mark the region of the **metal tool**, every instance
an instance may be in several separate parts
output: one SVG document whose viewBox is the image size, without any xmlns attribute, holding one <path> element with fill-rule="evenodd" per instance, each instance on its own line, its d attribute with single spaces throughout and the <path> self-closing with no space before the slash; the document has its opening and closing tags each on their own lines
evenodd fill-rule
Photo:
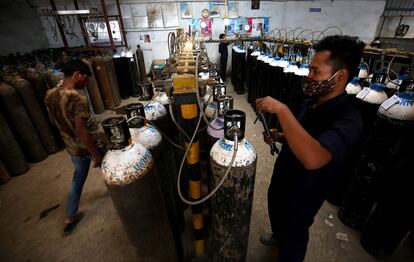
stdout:
<svg viewBox="0 0 414 262">
<path fill-rule="evenodd" d="M 271 136 L 271 134 L 266 121 L 263 114 L 261 110 L 258 110 L 256 113 L 257 117 L 255 121 L 254 120 L 254 124 L 256 124 L 257 120 L 260 120 L 266 133 L 270 138 Z M 279 150 L 275 144 L 273 143 L 274 144 L 270 144 L 271 152 L 271 153 L 273 156 L 276 151 L 276 154 L 279 154 L 280 151 Z"/>
</svg>

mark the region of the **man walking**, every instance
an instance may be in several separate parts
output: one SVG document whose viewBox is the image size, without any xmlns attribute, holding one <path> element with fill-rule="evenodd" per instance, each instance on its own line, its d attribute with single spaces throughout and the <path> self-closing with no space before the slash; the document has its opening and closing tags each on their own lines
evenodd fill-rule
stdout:
<svg viewBox="0 0 414 262">
<path fill-rule="evenodd" d="M 87 121 L 90 115 L 88 103 L 86 97 L 81 91 L 86 87 L 88 78 L 92 74 L 86 64 L 79 60 L 71 60 L 62 67 L 65 79 L 54 88 L 48 91 L 45 99 L 50 119 L 58 128 L 66 145 L 66 151 L 70 154 L 74 169 L 74 173 L 70 189 L 66 206 L 66 215 L 64 232 L 65 236 L 71 232 L 84 215 L 83 212 L 78 212 L 79 203 L 83 187 L 87 177 L 91 160 L 92 159 L 94 163 L 94 167 L 99 167 L 102 160 L 87 129 Z"/>
</svg>

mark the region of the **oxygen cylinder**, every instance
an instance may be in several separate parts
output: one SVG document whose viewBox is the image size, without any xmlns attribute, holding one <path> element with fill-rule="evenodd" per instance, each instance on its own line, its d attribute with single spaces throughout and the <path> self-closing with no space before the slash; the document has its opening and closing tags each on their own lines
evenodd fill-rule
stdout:
<svg viewBox="0 0 414 262">
<path fill-rule="evenodd" d="M 129 52 L 126 52 L 126 57 L 129 58 L 129 69 L 131 81 L 132 92 L 132 96 L 134 97 L 138 97 L 142 95 L 142 92 L 138 85 L 139 81 L 140 83 L 141 81 L 138 69 L 136 58 L 132 52 L 131 51 L 127 51 Z"/>
<path fill-rule="evenodd" d="M 273 57 L 270 55 L 264 59 L 263 72 L 264 70 L 263 75 L 264 79 L 263 80 L 263 89 L 261 94 L 263 98 L 264 97 L 270 95 L 270 90 L 271 86 L 270 77 L 271 77 L 270 73 L 272 68 L 269 64 L 273 61 Z"/>
<path fill-rule="evenodd" d="M 0 161 L 0 185 L 3 184 L 4 184 L 11 180 L 11 176 L 9 172 L 1 160 Z"/>
<path fill-rule="evenodd" d="M 88 81 L 87 88 L 88 92 L 94 112 L 97 114 L 99 114 L 103 113 L 105 109 L 99 89 L 98 83 L 94 71 L 92 63 L 93 62 L 89 59 L 82 59 L 83 62 L 88 65 L 89 68 L 92 74 L 92 76 L 88 77 Z"/>
<path fill-rule="evenodd" d="M 363 119 L 364 125 L 361 141 L 367 141 L 356 149 L 357 154 L 356 159 L 358 159 L 356 171 L 355 175 L 345 196 L 342 204 L 339 210 L 338 215 L 342 222 L 348 226 L 357 229 L 362 228 L 372 207 L 373 203 L 374 191 L 373 192 L 374 184 L 373 177 L 381 175 L 380 170 L 376 171 L 380 167 L 374 167 L 372 161 L 372 157 L 386 161 L 385 154 L 382 153 L 387 146 L 382 143 L 378 144 L 377 138 L 379 133 L 381 132 L 375 124 L 377 120 L 377 111 L 381 104 L 387 100 L 387 95 L 383 90 L 385 85 L 377 77 L 373 77 L 379 82 L 374 82 L 369 89 L 365 88 L 356 96 L 358 109 L 361 110 L 361 114 Z"/>
<path fill-rule="evenodd" d="M 355 97 L 362 89 L 361 85 L 359 84 L 360 78 L 356 77 L 355 77 L 347 84 L 346 89 L 346 91 L 348 95 L 348 98 L 353 97 L 355 100 Z"/>
<path fill-rule="evenodd" d="M 129 62 L 130 59 L 124 56 L 122 57 L 118 54 L 117 53 L 113 55 L 113 59 L 114 67 L 116 73 L 116 77 L 119 89 L 120 97 L 122 99 L 126 99 L 132 95 L 132 85 L 129 68 L 130 67 Z"/>
<path fill-rule="evenodd" d="M 300 111 L 303 105 L 304 100 L 303 87 L 303 83 L 306 77 L 308 76 L 309 72 L 308 64 L 304 63 L 299 66 L 301 67 L 296 70 L 295 70 L 292 83 L 293 83 L 292 89 L 291 104 L 291 109 L 293 113 L 297 115 Z"/>
<path fill-rule="evenodd" d="M 210 163 L 212 172 L 211 181 L 211 187 L 215 189 L 225 174 L 231 162 L 234 152 L 236 153 L 232 167 L 224 183 L 212 197 L 211 203 L 212 207 L 213 241 L 215 245 L 215 251 L 216 261 L 233 261 L 238 262 L 246 260 L 252 206 L 255 176 L 257 159 L 257 154 L 251 143 L 244 138 L 246 114 L 242 111 L 236 110 L 227 110 L 224 114 L 224 137 L 217 141 L 213 146 L 210 152 Z"/>
<path fill-rule="evenodd" d="M 145 65 L 144 55 L 142 50 L 140 46 L 141 45 L 137 45 L 136 56 L 138 60 L 138 66 L 140 74 L 140 80 L 144 82 L 148 81 L 147 80 Z"/>
<path fill-rule="evenodd" d="M 109 110 L 114 110 L 115 108 L 115 102 L 111 86 L 110 73 L 111 72 L 108 72 L 104 62 L 103 57 L 95 57 L 93 58 L 92 58 L 94 69 L 94 71 L 98 81 L 102 97 L 105 108 Z"/>
<path fill-rule="evenodd" d="M 116 117 L 111 117 L 106 119 L 102 121 L 102 126 L 104 130 L 106 136 L 108 140 L 108 145 L 110 149 L 122 149 L 128 145 L 132 143 L 131 137 L 126 119 L 120 115 Z"/>
<path fill-rule="evenodd" d="M 280 57 L 274 57 L 271 62 L 270 60 L 269 67 L 269 75 L 268 79 L 269 83 L 269 91 L 268 89 L 269 94 L 268 95 L 274 98 L 279 99 L 280 95 L 280 87 L 278 84 L 280 72 L 280 67 L 277 66 L 280 61 Z M 277 123 L 277 118 L 275 114 L 268 114 L 268 125 L 271 127 L 275 127 L 276 129 Z"/>
<path fill-rule="evenodd" d="M 137 142 L 120 149 L 113 149 L 108 151 L 105 156 L 102 163 L 102 173 L 109 193 L 130 241 L 136 252 L 138 261 L 178 261 L 169 222 L 156 176 L 153 171 L 153 159 L 150 152 Z M 127 133 L 122 135 L 126 137 Z M 112 135 L 108 139 L 112 139 Z"/>
<path fill-rule="evenodd" d="M 254 46 L 250 44 L 247 50 L 246 65 L 246 85 L 248 92 L 248 100 L 249 102 L 250 90 L 250 86 L 251 68 L 252 54 L 254 51 Z"/>
<path fill-rule="evenodd" d="M 238 57 L 236 55 L 236 49 L 238 49 L 238 47 L 236 45 L 232 47 L 231 60 L 231 82 L 234 88 L 236 84 L 237 66 L 237 61 Z"/>
<path fill-rule="evenodd" d="M 19 96 L 14 88 L 4 83 L 0 83 L 0 97 L 1 105 L 4 111 L 4 116 L 6 117 L 11 129 L 15 135 L 20 146 L 26 158 L 30 162 L 38 162 L 46 158 L 47 154 L 27 113 L 21 100 Z"/>
<path fill-rule="evenodd" d="M 153 100 L 163 105 L 166 109 L 167 110 L 169 103 L 169 99 L 166 93 L 167 92 L 164 92 L 160 91 L 157 95 L 155 99 Z"/>
<path fill-rule="evenodd" d="M 141 103 L 137 103 L 126 106 L 128 117 L 128 121 L 129 129 L 133 143 L 139 143 L 149 150 L 154 160 L 154 171 L 158 178 L 159 185 L 163 198 L 175 242 L 175 246 L 181 261 L 183 260 L 183 249 L 181 237 L 181 227 L 183 227 L 183 216 L 182 211 L 177 208 L 176 203 L 178 199 L 175 191 L 176 179 L 177 176 L 175 168 L 173 153 L 169 151 L 162 141 L 162 136 L 155 127 L 145 123 L 144 117 L 145 119 L 144 105 Z M 182 217 L 182 221 L 180 218 L 180 213 Z"/>
<path fill-rule="evenodd" d="M 18 76 L 16 76 L 12 82 L 11 80 L 11 85 L 15 88 L 21 99 L 23 103 L 27 113 L 47 153 L 51 154 L 57 152 L 59 148 L 44 116 L 32 88 L 27 80 L 23 79 Z"/>
<path fill-rule="evenodd" d="M 217 105 L 218 97 L 221 95 L 225 95 L 226 93 L 226 85 L 221 83 L 219 83 L 214 85 L 213 86 L 213 101 L 207 104 L 204 111 L 205 115 L 208 119 L 212 119 L 215 115 L 217 109 Z"/>
<path fill-rule="evenodd" d="M 151 82 L 142 82 L 138 83 L 139 86 L 142 91 L 142 94 L 141 99 L 144 100 L 151 100 L 153 98 L 154 94 L 153 87 Z"/>
<path fill-rule="evenodd" d="M 289 87 L 287 86 L 286 85 L 287 80 L 285 78 L 284 70 L 289 64 L 288 58 L 287 57 L 283 57 L 277 64 L 276 74 L 278 78 L 277 80 L 277 84 L 279 87 L 279 95 L 280 95 L 277 99 L 283 102 L 284 102 Z"/>
<path fill-rule="evenodd" d="M 257 94 L 257 98 L 259 98 L 263 97 L 264 92 L 263 88 L 264 82 L 265 73 L 264 75 L 264 66 L 265 62 L 263 61 L 267 60 L 268 55 L 263 53 L 262 55 L 258 57 L 257 62 L 258 63 L 257 68 L 257 88 L 256 86 Z"/>
<path fill-rule="evenodd" d="M 248 101 L 254 108 L 255 106 L 255 101 L 257 97 L 256 87 L 257 77 L 257 63 L 258 63 L 257 59 L 260 54 L 260 52 L 261 51 L 257 50 L 253 52 L 252 51 L 251 58 L 250 72 L 249 83 Z"/>
<path fill-rule="evenodd" d="M 226 110 L 233 109 L 233 99 L 230 95 L 227 95 L 223 96 L 219 96 L 217 100 L 217 116 L 210 124 L 207 129 L 208 138 L 209 150 L 215 142 L 219 139 L 224 137 L 224 113 Z"/>
<path fill-rule="evenodd" d="M 117 106 L 119 105 L 121 101 L 118 83 L 117 84 L 116 74 L 112 58 L 112 56 L 103 56 L 102 58 L 107 72 L 110 85 L 110 87 L 114 101 L 116 107 Z"/>
<path fill-rule="evenodd" d="M 32 87 L 37 99 L 40 106 L 44 115 L 48 115 L 46 105 L 44 101 L 48 87 L 47 81 L 43 75 L 43 73 L 33 68 L 28 68 L 25 73 L 24 78 L 28 80 L 30 83 Z"/>
<path fill-rule="evenodd" d="M 235 90 L 237 94 L 242 94 L 245 92 L 245 88 L 246 62 L 246 51 L 243 49 L 239 48 L 238 50 L 237 48 L 235 55 L 237 58 L 236 70 L 235 75 L 235 81 L 234 90 Z"/>
<path fill-rule="evenodd" d="M 358 78 L 363 79 L 367 78 L 369 76 L 368 69 L 365 63 L 361 62 L 358 67 L 359 69 Z"/>
<path fill-rule="evenodd" d="M 48 116 L 47 107 L 46 109 L 45 99 L 46 93 L 48 89 L 48 84 L 42 72 L 36 69 L 28 68 L 25 74 L 25 78 L 29 81 L 32 87 L 42 111 L 44 116 Z M 59 148 L 66 147 L 61 136 L 60 132 L 56 126 L 51 123 L 49 117 L 46 117 L 46 120 L 52 133 Z"/>
<path fill-rule="evenodd" d="M 292 76 L 293 76 L 295 70 L 297 70 L 297 66 L 295 61 L 289 61 L 287 65 L 285 67 L 281 67 L 283 68 L 281 91 L 281 101 L 289 106 L 291 101 Z M 279 66 L 283 65 L 282 61 L 280 64 L 279 62 Z"/>
<path fill-rule="evenodd" d="M 373 76 L 372 83 L 369 88 L 364 88 L 356 95 L 357 101 L 356 107 L 360 112 L 362 116 L 364 124 L 363 134 L 363 138 L 367 137 L 371 131 L 373 125 L 376 118 L 376 113 L 379 107 L 388 97 L 384 90 L 385 86 L 384 82 L 386 78 L 386 74 L 382 72 L 378 72 Z"/>
<path fill-rule="evenodd" d="M 24 173 L 29 170 L 29 167 L 22 152 L 13 135 L 4 117 L 0 113 L 0 148 L 1 146 L 0 155 L 0 159 L 4 162 L 6 166 L 13 176 L 16 176 Z"/>
<path fill-rule="evenodd" d="M 375 210 L 368 220 L 361 235 L 361 244 L 371 255 L 383 257 L 393 252 L 412 229 L 414 225 L 414 216 L 411 208 L 414 204 L 414 194 L 412 190 L 413 181 L 411 172 L 408 171 L 412 169 L 412 155 L 408 152 L 412 151 L 414 144 L 414 108 L 413 104 L 414 100 L 414 92 L 399 92 L 396 96 L 392 97 L 381 105 L 378 111 L 378 119 L 376 123 L 376 128 L 375 139 L 372 140 L 372 148 L 366 168 L 376 172 L 375 176 L 370 177 L 373 181 L 374 186 L 373 189 L 378 204 Z M 381 154 L 375 153 L 374 150 L 380 150 Z M 400 91 L 404 89 L 402 84 Z"/>
</svg>

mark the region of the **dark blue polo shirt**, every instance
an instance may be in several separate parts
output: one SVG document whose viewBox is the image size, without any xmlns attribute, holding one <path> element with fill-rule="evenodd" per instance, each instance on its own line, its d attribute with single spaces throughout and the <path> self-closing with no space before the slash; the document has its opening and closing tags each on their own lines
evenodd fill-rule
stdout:
<svg viewBox="0 0 414 262">
<path fill-rule="evenodd" d="M 308 170 L 303 166 L 290 149 L 287 143 L 284 144 L 275 164 L 275 172 L 279 175 L 301 176 L 306 175 L 324 175 L 334 176 L 342 171 L 349 155 L 353 150 L 358 142 L 362 132 L 363 123 L 360 115 L 348 102 L 346 92 L 312 109 L 315 99 L 310 99 L 306 101 L 303 110 L 299 116 L 298 120 L 307 132 L 332 154 L 332 161 L 320 169 L 314 170 Z"/>
<path fill-rule="evenodd" d="M 359 141 L 363 126 L 361 116 L 348 102 L 347 95 L 344 93 L 314 108 L 314 98 L 307 101 L 298 119 L 305 130 L 332 154 L 332 160 L 324 166 L 316 170 L 307 170 L 295 156 L 285 142 L 275 164 L 274 171 L 268 193 L 268 208 L 272 230 L 279 239 L 279 253 L 280 261 L 302 261 L 305 255 L 309 234 L 309 227 L 313 224 L 314 218 L 334 184 L 336 179 L 340 177 L 345 170 L 344 166 L 348 163 L 348 159 L 352 154 L 355 147 Z"/>
</svg>

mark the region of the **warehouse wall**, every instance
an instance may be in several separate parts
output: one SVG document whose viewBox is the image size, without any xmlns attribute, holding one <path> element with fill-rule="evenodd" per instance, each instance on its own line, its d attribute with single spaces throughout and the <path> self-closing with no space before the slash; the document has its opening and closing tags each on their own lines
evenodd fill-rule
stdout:
<svg viewBox="0 0 414 262">
<path fill-rule="evenodd" d="M 331 26 L 339 26 L 342 30 L 343 34 L 355 35 L 360 37 L 365 41 L 371 41 L 375 36 L 380 15 L 382 14 L 385 4 L 385 0 L 340 0 L 336 1 L 326 0 L 321 0 L 317 1 L 290 1 L 286 2 L 278 1 L 261 1 L 259 10 L 251 10 L 251 1 L 234 1 L 239 3 L 239 16 L 247 16 L 251 17 L 260 16 L 268 16 L 270 19 L 270 29 L 284 27 L 289 30 L 300 26 L 314 30 L 321 30 Z M 167 58 L 168 52 L 166 41 L 168 33 L 175 30 L 175 28 L 162 28 L 164 29 L 146 30 L 140 30 L 136 29 L 128 30 L 127 37 L 129 45 L 135 49 L 139 41 L 139 35 L 148 32 L 151 36 L 151 50 L 145 50 L 144 53 L 147 69 L 150 65 L 153 58 Z M 38 27 L 32 31 L 37 34 L 46 34 L 47 39 L 50 47 L 59 47 L 63 46 L 59 35 L 57 40 L 53 39 L 54 32 L 51 28 L 50 24 L 46 17 L 41 17 L 43 28 L 43 32 Z M 193 13 L 193 18 L 199 18 L 201 12 L 204 8 L 208 8 L 208 1 L 192 1 Z M 213 23 L 213 37 L 218 39 L 218 35 L 224 31 L 224 27 L 222 18 L 214 18 Z M 208 50 L 210 58 L 217 63 L 219 59 L 217 49 L 217 44 L 208 44 Z M 71 5 L 71 1 L 56 0 L 58 9 L 74 9 Z M 68 38 L 69 46 L 75 46 L 83 45 L 83 39 L 74 37 L 73 39 Z M 49 1 L 34 0 L 29 1 L 36 3 L 38 12 L 43 8 L 41 5 L 45 5 Z M 129 4 L 150 2 L 154 1 L 130 0 L 121 0 L 121 3 Z M 187 27 L 187 19 L 179 19 L 180 27 Z M 310 7 L 321 8 L 321 12 L 317 13 L 309 12 Z M 114 9 L 113 0 L 107 0 L 109 11 Z M 333 34 L 339 32 L 333 29 L 326 32 L 328 34 Z M 80 29 L 75 25 L 75 32 L 80 36 Z M 78 1 L 82 4 L 83 2 L 90 3 L 92 2 L 99 3 L 99 1 L 87 1 Z M 15 48 L 15 51 L 21 51 L 21 49 Z M 177 2 L 175 1 L 161 1 L 164 2 Z"/>
<path fill-rule="evenodd" d="M 284 27 L 288 29 L 294 29 L 300 26 L 314 30 L 319 30 L 324 29 L 330 26 L 337 26 L 341 28 L 344 34 L 359 36 L 363 41 L 370 42 L 375 38 L 378 22 L 385 5 L 385 1 L 327 1 L 301 1 L 279 2 L 261 1 L 260 6 L 260 10 L 251 10 L 251 1 L 239 1 L 239 16 L 247 16 L 251 17 L 260 16 L 266 16 L 270 17 L 270 29 Z M 169 55 L 165 42 L 169 31 L 154 31 L 152 34 L 154 38 L 152 51 L 144 51 L 147 67 L 150 66 L 152 59 L 157 58 L 165 58 Z M 218 35 L 224 31 L 224 27 L 222 18 L 213 18 L 213 38 L 218 38 Z M 193 2 L 193 18 L 199 18 L 202 10 L 208 7 L 208 2 Z M 219 62 L 218 48 L 218 44 L 208 44 L 208 51 L 211 61 Z M 138 37 L 141 32 L 128 32 L 128 41 L 131 46 L 135 47 L 138 42 Z M 310 13 L 308 9 L 312 7 L 321 7 L 321 13 Z M 186 27 L 187 23 L 187 19 L 180 19 L 180 27 Z M 333 34 L 339 31 L 331 30 L 326 32 L 328 34 Z"/>
<path fill-rule="evenodd" d="M 37 13 L 35 8 L 29 6 L 29 4 L 24 0 L 1 0 L 0 3 L 0 55 L 5 55 L 10 53 L 19 52 L 24 53 L 32 51 L 34 49 L 45 48 L 49 47 L 49 42 L 44 32 L 44 28 Z"/>
</svg>

